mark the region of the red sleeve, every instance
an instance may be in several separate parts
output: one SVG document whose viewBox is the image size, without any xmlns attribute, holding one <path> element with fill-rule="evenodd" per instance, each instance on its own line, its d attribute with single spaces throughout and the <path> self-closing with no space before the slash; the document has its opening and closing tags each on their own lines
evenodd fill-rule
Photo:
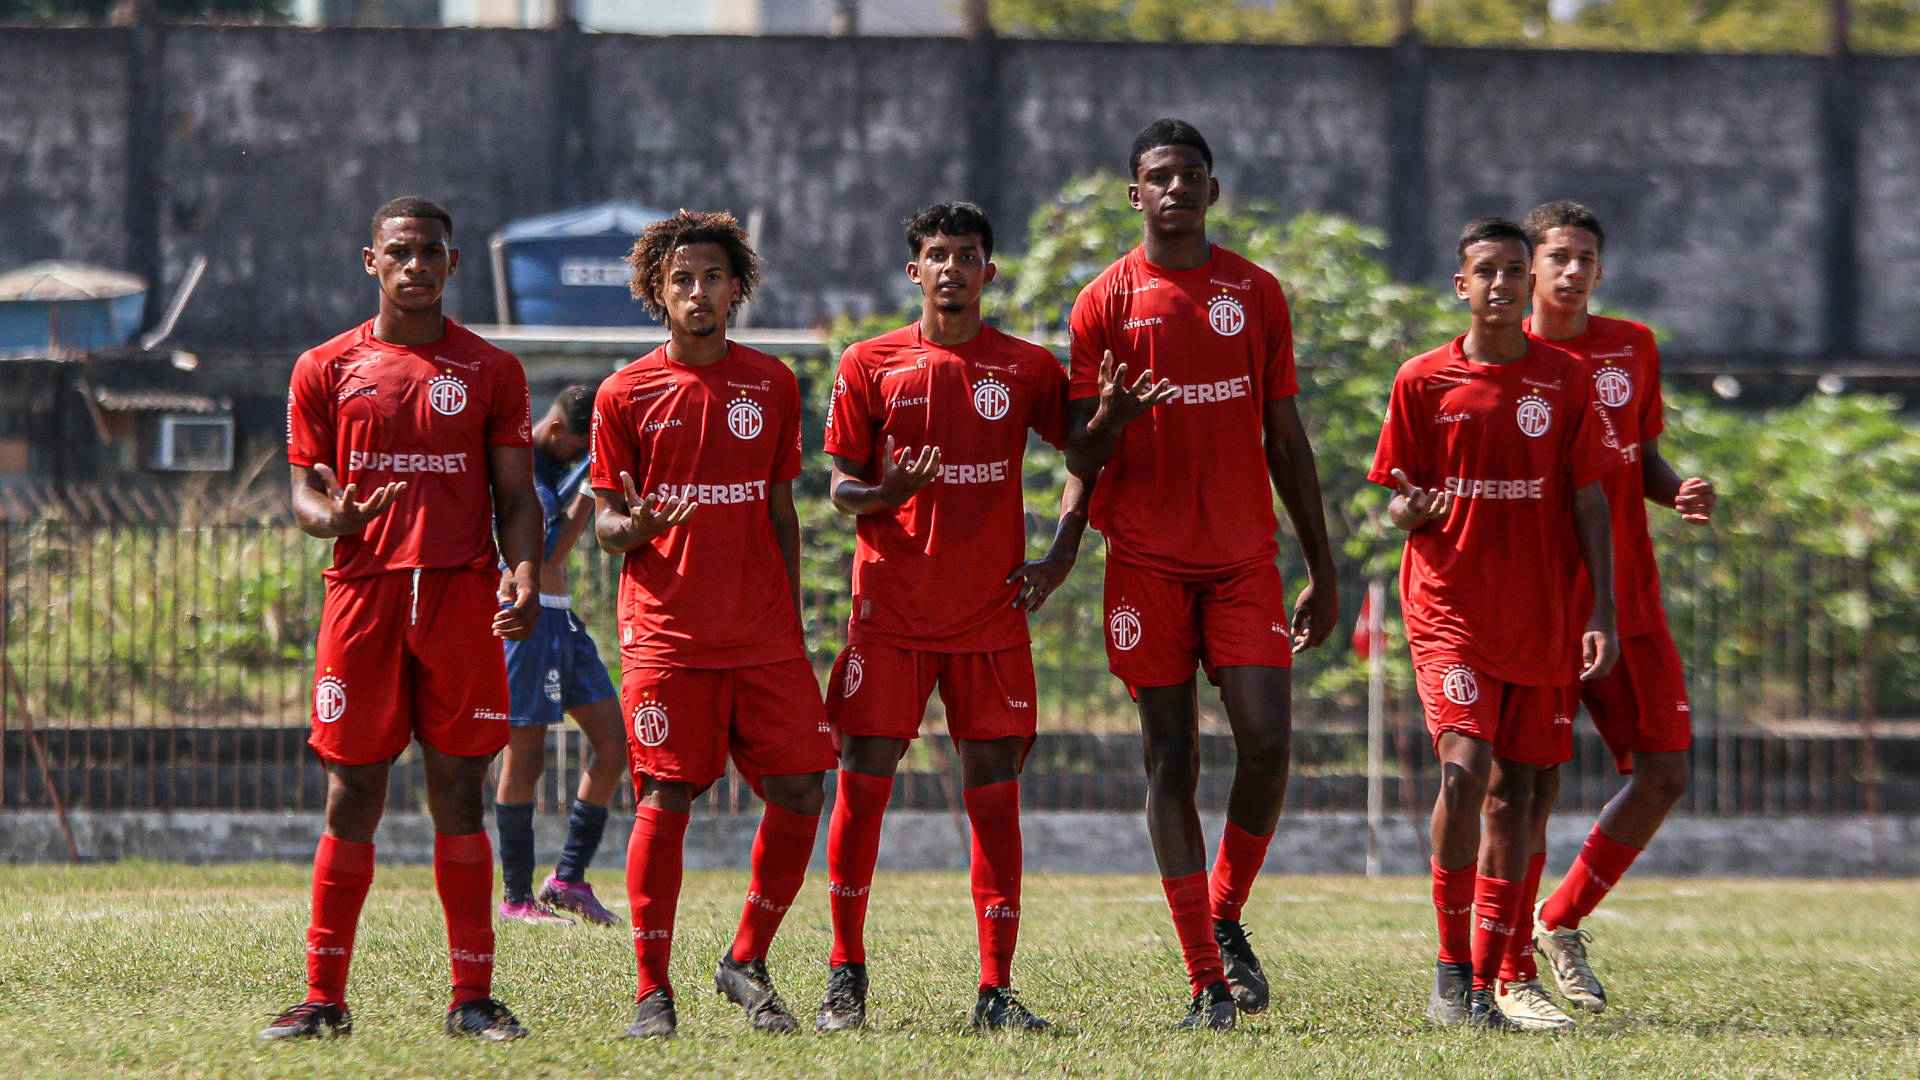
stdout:
<svg viewBox="0 0 1920 1080">
<path fill-rule="evenodd" d="M 1660 360 L 1657 343 L 1652 332 L 1648 331 L 1646 335 L 1646 345 L 1649 359 L 1646 374 L 1648 385 L 1640 397 L 1641 405 L 1640 432 L 1643 441 L 1658 438 L 1664 429 L 1664 403 Z"/>
<path fill-rule="evenodd" d="M 1270 401 L 1297 396 L 1298 386 L 1290 311 L 1283 292 L 1277 281 L 1269 276 L 1263 276 L 1263 290 L 1266 294 L 1266 317 L 1263 321 L 1266 331 L 1266 368 L 1263 381 L 1264 400 Z"/>
<path fill-rule="evenodd" d="M 531 447 L 531 413 L 528 383 L 520 362 L 510 354 L 502 354 L 502 361 L 495 365 L 487 422 L 488 446 Z"/>
<path fill-rule="evenodd" d="M 1066 409 L 1068 390 L 1068 380 L 1066 372 L 1052 355 L 1042 350 L 1035 356 L 1035 370 L 1040 378 L 1029 419 L 1030 428 L 1048 443 L 1058 449 L 1066 450 Z"/>
<path fill-rule="evenodd" d="M 336 443 L 333 407 L 323 363 L 310 352 L 299 356 L 293 369 L 288 396 L 287 429 L 287 456 L 290 464 L 309 467 L 320 463 L 335 467 Z"/>
<path fill-rule="evenodd" d="M 644 482 L 640 474 L 638 449 L 632 442 L 633 431 L 624 414 L 624 388 L 619 377 L 604 380 L 596 393 L 590 433 L 590 459 L 589 486 L 596 491 L 623 493 L 623 488 L 618 475 L 623 471 L 633 475 L 637 484 Z"/>
<path fill-rule="evenodd" d="M 777 445 L 772 477 L 775 483 L 791 482 L 801 471 L 803 452 L 801 428 L 801 404 L 797 381 L 793 373 L 782 364 L 780 378 L 784 408 L 781 420 L 780 440 Z"/>
<path fill-rule="evenodd" d="M 847 348 L 843 353 L 828 404 L 826 421 L 825 450 L 827 454 L 863 464 L 871 460 L 873 425 L 866 383 L 855 345 Z"/>
<path fill-rule="evenodd" d="M 1607 444 L 1613 429 L 1612 420 L 1592 393 L 1590 383 L 1580 380 L 1575 382 L 1573 417 L 1567 437 L 1568 464 L 1575 490 L 1599 481 L 1622 465 L 1620 453 Z M 1616 447 L 1619 440 L 1615 437 L 1611 439 Z"/>
<path fill-rule="evenodd" d="M 1412 387 L 1413 380 L 1405 370 L 1396 375 L 1368 481 L 1382 485 L 1397 486 L 1391 474 L 1395 468 L 1405 473 L 1413 484 L 1423 487 L 1434 487 L 1437 478 L 1428 475 L 1419 467 L 1420 458 L 1415 426 L 1417 403 Z"/>
<path fill-rule="evenodd" d="M 1097 279 L 1081 291 L 1074 304 L 1070 316 L 1069 399 L 1076 400 L 1099 397 L 1099 370 L 1104 352 L 1109 348 L 1107 334 L 1104 279 Z"/>
</svg>

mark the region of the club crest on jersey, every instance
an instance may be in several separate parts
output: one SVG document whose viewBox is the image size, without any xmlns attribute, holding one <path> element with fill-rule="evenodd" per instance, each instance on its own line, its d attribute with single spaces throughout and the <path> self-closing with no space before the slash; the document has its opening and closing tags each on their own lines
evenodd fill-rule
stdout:
<svg viewBox="0 0 1920 1080">
<path fill-rule="evenodd" d="M 1122 605 L 1111 612 L 1108 619 L 1108 630 L 1113 646 L 1120 651 L 1130 651 L 1139 645 L 1142 635 L 1142 624 L 1138 610 L 1130 605 Z"/>
<path fill-rule="evenodd" d="M 1631 378 L 1627 371 L 1617 367 L 1605 366 L 1595 373 L 1595 391 L 1602 403 L 1611 408 L 1621 408 L 1631 400 L 1632 392 Z"/>
<path fill-rule="evenodd" d="M 549 668 L 544 678 L 544 692 L 549 701 L 556 704 L 561 702 L 563 697 L 561 674 L 557 668 Z"/>
<path fill-rule="evenodd" d="M 1545 399 L 1536 395 L 1528 394 L 1519 400 L 1516 410 L 1516 421 L 1521 432 L 1531 438 L 1537 438 L 1545 435 L 1551 427 L 1551 407 Z"/>
<path fill-rule="evenodd" d="M 849 650 L 844 675 L 843 698 L 852 698 L 859 690 L 863 682 L 863 664 L 860 656 L 856 650 Z"/>
<path fill-rule="evenodd" d="M 735 436 L 743 440 L 755 439 L 762 431 L 764 426 L 764 415 L 762 407 L 751 398 L 742 395 L 737 397 L 728 405 L 726 417 L 729 431 Z"/>
<path fill-rule="evenodd" d="M 657 747 L 667 739 L 669 728 L 669 718 L 665 707 L 651 698 L 645 698 L 635 710 L 632 719 L 632 730 L 635 738 L 642 746 Z"/>
<path fill-rule="evenodd" d="M 1208 314 L 1209 323 L 1216 333 L 1229 337 L 1238 335 L 1244 330 L 1246 322 L 1244 306 L 1239 299 L 1225 294 L 1216 295 L 1209 303 Z"/>
<path fill-rule="evenodd" d="M 453 416 L 462 412 L 468 403 L 468 393 L 466 385 L 458 378 L 449 374 L 434 375 L 428 382 L 428 403 L 435 412 L 445 416 Z"/>
<path fill-rule="evenodd" d="M 981 417 L 989 421 L 998 421 L 1006 416 L 1010 408 L 1011 396 L 1007 385 L 991 375 L 974 384 L 972 396 L 973 406 Z"/>
<path fill-rule="evenodd" d="M 341 719 L 347 707 L 347 692 L 344 680 L 332 675 L 325 675 L 316 682 L 314 693 L 314 710 L 316 719 L 322 723 L 331 724 Z"/>
<path fill-rule="evenodd" d="M 1479 689 L 1476 676 L 1472 669 L 1463 665 L 1454 665 L 1446 670 L 1442 677 L 1442 691 L 1447 701 L 1460 706 L 1471 706 L 1479 700 Z"/>
</svg>

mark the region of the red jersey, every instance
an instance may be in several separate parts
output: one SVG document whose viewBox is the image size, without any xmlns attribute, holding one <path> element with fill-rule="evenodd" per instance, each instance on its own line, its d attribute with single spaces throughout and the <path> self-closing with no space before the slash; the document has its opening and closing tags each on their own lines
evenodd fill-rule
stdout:
<svg viewBox="0 0 1920 1080">
<path fill-rule="evenodd" d="M 893 512 L 858 515 L 849 642 L 885 642 L 906 648 L 944 652 L 996 651 L 1029 642 L 1025 613 L 1011 606 L 1017 589 L 1006 577 L 1024 561 L 1026 541 L 1021 469 L 1029 428 L 1057 447 L 1064 447 L 1065 371 L 1049 351 L 987 327 L 965 344 L 950 349 L 925 340 L 917 323 L 846 349 L 827 412 L 826 452 L 857 464 L 856 475 L 869 482 L 879 481 L 886 438 L 892 435 L 897 448 L 939 446 L 943 461 L 934 480 Z"/>
<path fill-rule="evenodd" d="M 359 498 L 386 482 L 405 481 L 408 487 L 395 503 L 356 534 L 336 538 L 329 578 L 349 579 L 400 569 L 470 567 L 492 569 L 498 564 L 488 451 L 494 446 L 531 447 L 531 416 L 527 382 L 520 361 L 447 318 L 441 339 L 417 347 L 393 344 L 375 338 L 372 319 L 301 355 L 294 365 L 288 399 L 287 456 L 292 465 L 332 467 L 341 485 L 356 484 Z"/>
<path fill-rule="evenodd" d="M 1130 381 L 1147 368 L 1173 383 L 1180 395 L 1127 424 L 1114 454 L 1101 473 L 1092 504 L 1091 522 L 1108 540 L 1111 558 L 1176 578 L 1208 579 L 1277 555 L 1277 523 L 1264 449 L 1264 405 L 1297 393 L 1290 315 L 1279 283 L 1269 272 L 1236 254 L 1215 245 L 1205 266 L 1177 271 L 1149 263 L 1142 246 L 1126 254 L 1081 291 L 1071 312 L 1071 399 L 1097 398 L 1099 369 L 1105 350 L 1127 366 Z"/>
<path fill-rule="evenodd" d="M 625 554 L 619 596 L 618 620 L 623 663 L 639 667 L 732 668 L 768 664 L 805 656 L 788 577 L 770 514 L 771 487 L 790 482 L 800 471 L 800 403 L 796 378 L 780 360 L 733 342 L 728 353 L 716 363 L 697 368 L 672 361 L 664 345 L 622 368 L 599 386 L 593 417 L 590 483 L 595 492 L 622 493 L 620 472 L 629 472 L 642 496 L 685 497 L 699 504 L 689 519 Z"/>
<path fill-rule="evenodd" d="M 1635 321 L 1590 316 L 1588 330 L 1574 339 L 1550 342 L 1580 358 L 1591 378 L 1594 400 L 1612 422 L 1609 445 L 1617 448 L 1621 467 L 1609 473 L 1603 483 L 1611 507 L 1615 592 L 1619 633 L 1623 638 L 1651 632 L 1665 625 L 1658 569 L 1648 525 L 1641 444 L 1659 437 L 1664 426 L 1658 350 L 1651 330 Z M 1582 564 L 1579 596 L 1590 595 Z"/>
<path fill-rule="evenodd" d="M 1396 376 L 1369 480 L 1392 487 L 1391 469 L 1399 468 L 1415 486 L 1452 491 L 1454 502 L 1447 516 L 1408 535 L 1400 579 L 1403 611 L 1416 666 L 1435 660 L 1458 660 L 1508 683 L 1545 686 L 1569 684 L 1577 678 L 1578 640 L 1587 615 L 1572 595 L 1580 554 L 1572 507 L 1576 489 L 1601 480 L 1617 467 L 1618 453 L 1605 445 L 1605 417 L 1592 407 L 1591 382 L 1576 356 L 1529 337 L 1529 355 L 1509 364 L 1481 364 L 1464 357 L 1461 338 L 1403 364 Z"/>
</svg>

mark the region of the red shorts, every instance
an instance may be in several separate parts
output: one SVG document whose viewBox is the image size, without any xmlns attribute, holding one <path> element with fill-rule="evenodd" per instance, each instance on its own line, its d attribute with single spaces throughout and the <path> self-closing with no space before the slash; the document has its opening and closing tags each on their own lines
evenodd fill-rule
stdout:
<svg viewBox="0 0 1920 1080">
<path fill-rule="evenodd" d="M 1689 750 L 1692 742 L 1691 714 L 1684 669 L 1669 631 L 1663 621 L 1657 630 L 1621 639 L 1619 661 L 1606 677 L 1584 685 L 1580 697 L 1596 727 L 1614 757 L 1620 774 L 1632 773 L 1634 752 L 1677 752 Z"/>
<path fill-rule="evenodd" d="M 1198 664 L 1217 683 L 1216 669 L 1233 666 L 1291 667 L 1291 647 L 1284 592 L 1277 564 L 1262 562 L 1215 579 L 1196 581 L 1173 578 L 1109 559 L 1105 580 L 1106 644 L 1110 671 L 1130 687 L 1181 685 L 1192 677 Z"/>
<path fill-rule="evenodd" d="M 317 651 L 309 743 L 323 760 L 348 766 L 385 761 L 398 756 L 415 736 L 440 752 L 462 756 L 490 756 L 508 743 L 510 701 L 503 650 L 491 627 L 498 608 L 497 573 L 463 568 L 391 571 L 365 577 L 327 581 Z"/>
<path fill-rule="evenodd" d="M 1029 645 L 1023 644 L 992 652 L 949 653 L 906 649 L 879 642 L 848 646 L 837 659 L 827 685 L 827 710 L 839 735 L 872 736 L 911 740 L 917 736 L 929 697 L 937 684 L 944 707 L 948 731 L 956 739 L 985 741 L 1013 737 L 1031 740 L 1036 734 L 1036 682 Z"/>
<path fill-rule="evenodd" d="M 1497 758 L 1540 767 L 1553 767 L 1572 759 L 1572 719 L 1574 690 L 1565 686 L 1527 686 L 1500 681 L 1461 662 L 1441 659 L 1416 664 L 1416 684 L 1431 739 L 1437 748 L 1442 733 L 1451 732 L 1491 744 Z"/>
<path fill-rule="evenodd" d="M 760 776 L 820 773 L 835 768 L 837 759 L 814 671 L 803 658 L 761 665 L 724 669 L 632 667 L 622 671 L 621 696 L 627 720 L 630 766 L 637 790 L 643 776 L 705 788 L 723 775 L 729 754 L 745 779 L 758 791 Z"/>
</svg>

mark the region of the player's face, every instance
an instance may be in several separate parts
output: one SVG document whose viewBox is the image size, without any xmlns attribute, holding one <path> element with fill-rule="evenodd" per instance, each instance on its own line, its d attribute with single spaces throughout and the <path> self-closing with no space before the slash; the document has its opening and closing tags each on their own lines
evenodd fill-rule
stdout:
<svg viewBox="0 0 1920 1080">
<path fill-rule="evenodd" d="M 1129 199 L 1132 206 L 1144 214 L 1148 228 L 1161 235 L 1204 232 L 1206 210 L 1219 198 L 1219 186 L 1198 150 L 1187 146 L 1166 146 L 1153 149 L 1142 155 L 1136 174 L 1129 186 Z"/>
<path fill-rule="evenodd" d="M 995 277 L 996 267 L 988 258 L 980 237 L 976 235 L 949 236 L 944 234 L 936 234 L 922 241 L 919 256 L 907 265 L 907 275 L 921 290 L 925 299 L 941 312 L 961 312 L 978 307 L 983 288 Z"/>
<path fill-rule="evenodd" d="M 715 243 L 697 243 L 678 247 L 671 254 L 662 285 L 662 301 L 670 327 L 698 337 L 705 337 L 724 331 L 738 285 L 725 251 Z"/>
<path fill-rule="evenodd" d="M 1534 251 L 1533 268 L 1535 279 L 1533 301 L 1536 308 L 1548 308 L 1571 313 L 1586 310 L 1593 289 L 1603 280 L 1603 266 L 1598 239 L 1587 229 L 1571 226 L 1560 226 L 1548 230 Z"/>
<path fill-rule="evenodd" d="M 1526 246 L 1518 239 L 1505 238 L 1477 242 L 1467 248 L 1454 279 L 1457 297 L 1466 302 L 1475 320 L 1489 326 L 1517 325 L 1523 320 L 1527 299 L 1532 291 L 1532 278 Z"/>
<path fill-rule="evenodd" d="M 439 304 L 448 279 L 457 267 L 460 252 L 451 246 L 444 224 L 437 219 L 391 218 L 382 222 L 374 237 L 373 246 L 363 248 L 363 262 L 367 273 L 377 279 L 382 293 L 389 304 L 403 311 L 429 311 Z"/>
</svg>

